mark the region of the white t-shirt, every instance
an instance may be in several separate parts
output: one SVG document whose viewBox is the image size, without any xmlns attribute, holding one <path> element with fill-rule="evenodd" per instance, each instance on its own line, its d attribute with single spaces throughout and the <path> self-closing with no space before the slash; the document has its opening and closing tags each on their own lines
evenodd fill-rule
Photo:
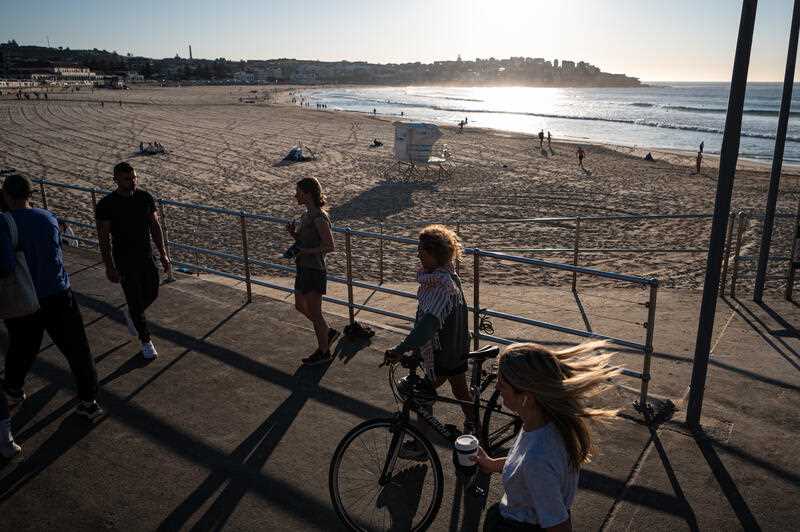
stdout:
<svg viewBox="0 0 800 532">
<path fill-rule="evenodd" d="M 553 423 L 549 423 L 543 427 L 529 432 L 521 431 L 516 440 L 507 458 L 502 473 L 502 481 L 505 492 L 500 505 L 501 515 L 505 518 L 521 522 L 536 524 L 544 528 L 554 526 L 569 519 L 569 511 L 577 489 L 579 472 L 571 464 L 563 439 Z"/>
</svg>

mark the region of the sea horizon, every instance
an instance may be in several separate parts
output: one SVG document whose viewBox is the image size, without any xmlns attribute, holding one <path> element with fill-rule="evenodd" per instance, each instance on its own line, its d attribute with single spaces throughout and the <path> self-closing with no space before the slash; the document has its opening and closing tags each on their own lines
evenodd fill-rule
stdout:
<svg viewBox="0 0 800 532">
<path fill-rule="evenodd" d="M 477 86 L 471 87 L 434 85 L 309 87 L 300 90 L 311 102 L 325 104 L 328 109 L 369 113 L 454 126 L 467 119 L 467 126 L 534 135 L 543 130 L 557 138 L 590 144 L 605 144 L 670 151 L 697 151 L 703 141 L 705 154 L 719 155 L 728 103 L 729 82 L 681 82 L 651 82 L 659 85 L 620 88 L 574 87 Z M 746 95 L 739 158 L 768 163 L 772 160 L 783 82 L 749 82 Z M 800 164 L 800 91 L 795 87 L 783 160 L 788 164 Z"/>
</svg>

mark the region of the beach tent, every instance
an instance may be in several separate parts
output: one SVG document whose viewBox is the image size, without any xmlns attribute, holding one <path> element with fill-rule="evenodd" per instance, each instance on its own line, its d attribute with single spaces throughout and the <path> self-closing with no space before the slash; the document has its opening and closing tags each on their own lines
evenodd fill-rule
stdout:
<svg viewBox="0 0 800 532">
<path fill-rule="evenodd" d="M 397 160 L 401 162 L 416 163 L 428 163 L 431 158 L 433 146 L 442 135 L 437 125 L 424 123 L 413 123 L 395 122 L 395 138 L 394 155 Z"/>
</svg>

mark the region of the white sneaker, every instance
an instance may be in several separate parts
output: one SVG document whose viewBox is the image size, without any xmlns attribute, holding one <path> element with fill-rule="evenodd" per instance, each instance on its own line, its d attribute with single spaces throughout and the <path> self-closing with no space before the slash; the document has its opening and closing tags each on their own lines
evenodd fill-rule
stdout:
<svg viewBox="0 0 800 532">
<path fill-rule="evenodd" d="M 0 443 L 0 454 L 4 459 L 8 460 L 12 459 L 21 453 L 22 448 L 18 445 L 13 441 L 4 442 Z"/>
<path fill-rule="evenodd" d="M 142 342 L 141 345 L 142 354 L 144 359 L 151 360 L 157 358 L 158 354 L 154 345 L 151 340 L 147 342 Z"/>
<path fill-rule="evenodd" d="M 122 310 L 125 319 L 129 334 L 130 336 L 138 337 L 138 332 L 133 322 L 127 307 Z"/>
</svg>

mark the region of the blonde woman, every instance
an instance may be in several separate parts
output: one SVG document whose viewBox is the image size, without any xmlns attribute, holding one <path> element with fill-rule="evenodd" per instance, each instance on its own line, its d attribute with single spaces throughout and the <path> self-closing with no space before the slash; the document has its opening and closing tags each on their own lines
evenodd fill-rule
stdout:
<svg viewBox="0 0 800 532">
<path fill-rule="evenodd" d="M 329 217 L 325 209 L 326 200 L 318 180 L 309 176 L 297 181 L 295 198 L 298 204 L 305 206 L 306 211 L 302 216 L 298 227 L 294 222 L 287 224 L 287 232 L 295 239 L 297 251 L 294 256 L 296 264 L 295 293 L 295 308 L 311 322 L 314 328 L 318 345 L 314 353 L 302 360 L 303 365 L 316 365 L 330 362 L 332 358 L 330 348 L 340 333 L 328 326 L 321 309 L 322 297 L 326 292 L 327 278 L 325 255 L 335 250 Z"/>
<path fill-rule="evenodd" d="M 428 225 L 419 232 L 417 280 L 419 284 L 417 295 L 418 303 L 414 328 L 401 343 L 386 352 L 386 360 L 396 360 L 404 353 L 415 349 L 420 351 L 425 371 L 433 387 L 437 388 L 448 381 L 453 395 L 461 401 L 471 401 L 472 397 L 466 381 L 467 357 L 469 350 L 469 337 L 467 307 L 461 286 L 461 281 L 455 271 L 455 266 L 462 254 L 462 247 L 457 235 L 443 225 Z M 405 457 L 412 457 L 415 452 L 424 453 L 423 449 L 406 448 L 402 451 Z M 464 416 L 471 416 L 471 409 L 463 406 Z M 476 420 L 466 417 L 465 424 L 474 424 Z"/>
<path fill-rule="evenodd" d="M 603 352 L 605 342 L 588 342 L 566 350 L 554 351 L 537 344 L 530 343 L 510 345 L 498 358 L 498 375 L 497 386 L 505 406 L 518 414 L 524 423 L 507 457 L 492 459 L 480 448 L 475 460 L 484 473 L 501 473 L 505 494 L 500 502 L 489 509 L 485 518 L 484 531 L 535 530 L 571 531 L 570 508 L 577 490 L 580 467 L 590 460 L 593 449 L 587 418 L 608 418 L 616 415 L 616 411 L 591 408 L 585 405 L 585 399 L 606 389 L 610 377 L 619 373 L 619 369 L 607 365 L 611 354 Z"/>
</svg>

